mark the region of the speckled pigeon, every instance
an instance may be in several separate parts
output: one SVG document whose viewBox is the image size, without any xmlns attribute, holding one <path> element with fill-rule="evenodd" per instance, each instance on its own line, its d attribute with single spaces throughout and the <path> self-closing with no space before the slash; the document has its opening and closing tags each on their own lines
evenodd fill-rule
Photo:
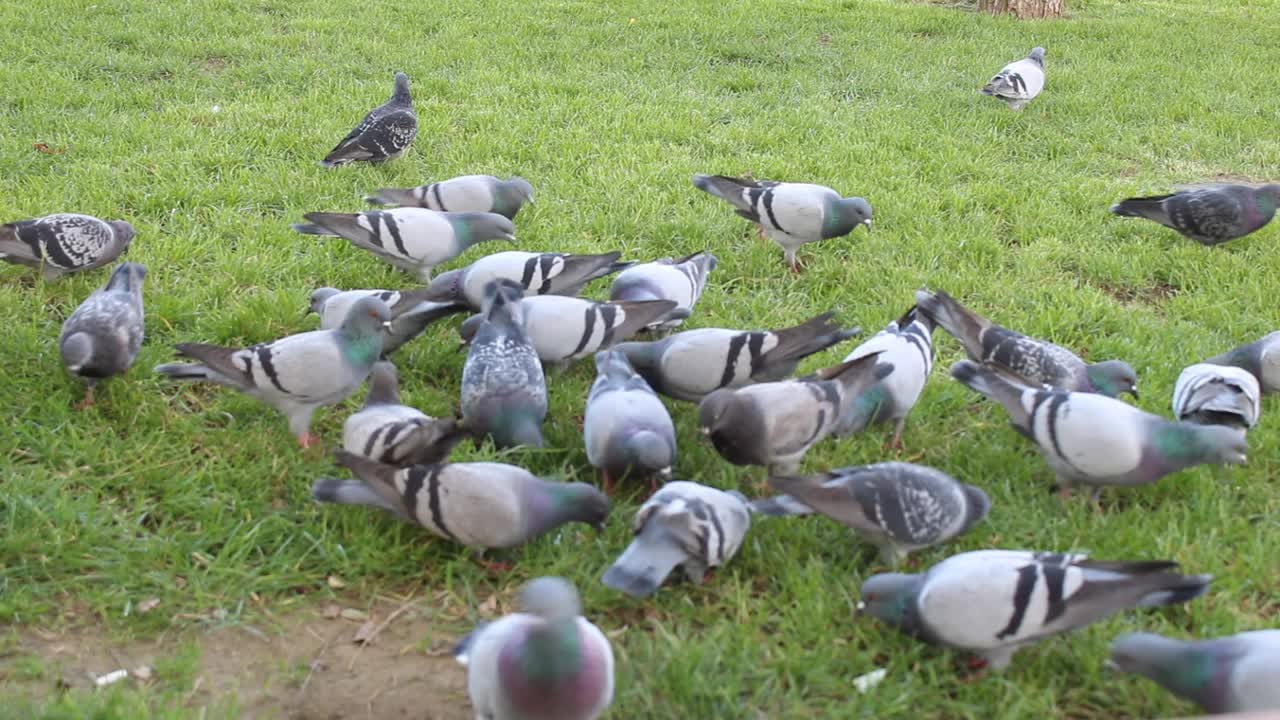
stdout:
<svg viewBox="0 0 1280 720">
<path fill-rule="evenodd" d="M 1256 377 L 1241 368 L 1205 363 L 1198 363 L 1185 368 L 1178 377 L 1173 394 L 1172 403 L 1175 418 L 1202 424 L 1219 424 L 1248 429 L 1255 425 L 1261 412 L 1260 401 L 1261 392 Z"/>
<path fill-rule="evenodd" d="M 439 211 L 454 212 L 492 212 L 513 219 L 524 204 L 533 202 L 533 187 L 528 181 L 520 177 L 502 179 L 489 175 L 466 175 L 409 188 L 382 188 L 364 199 L 369 203 L 405 207 L 421 207 Z"/>
<path fill-rule="evenodd" d="M 635 261 L 618 261 L 621 253 L 617 251 L 594 255 L 579 255 L 553 252 L 539 253 L 516 251 L 504 251 L 484 256 L 465 267 L 443 273 L 431 280 L 423 299 L 439 302 L 465 302 L 474 310 L 479 310 L 483 304 L 484 290 L 491 281 L 503 279 L 519 283 L 528 295 L 575 295 L 590 281 L 619 271 L 633 265 Z"/>
<path fill-rule="evenodd" d="M 856 397 L 846 408 L 839 424 L 832 434 L 838 437 L 860 432 L 874 422 L 894 422 L 894 429 L 890 446 L 901 448 L 901 435 L 908 415 L 916 403 L 923 389 L 933 364 L 932 335 L 935 324 L 929 316 L 919 312 L 914 305 L 900 317 L 871 338 L 854 349 L 844 360 L 852 360 L 874 353 L 879 353 L 879 362 L 893 366 L 892 372 Z"/>
<path fill-rule="evenodd" d="M 90 294 L 64 321 L 59 339 L 59 348 L 63 363 L 69 372 L 83 379 L 87 385 L 85 396 L 77 406 L 83 408 L 92 405 L 95 384 L 101 379 L 125 373 L 132 365 L 144 339 L 144 314 L 142 288 L 147 269 L 141 264 L 125 262 L 117 265 L 104 285 Z"/>
<path fill-rule="evenodd" d="M 1182 189 L 1170 194 L 1148 197 L 1129 198 L 1112 205 L 1110 211 L 1118 215 L 1146 218 L 1177 231 L 1181 234 L 1204 245 L 1215 245 L 1248 235 L 1268 224 L 1272 219 L 1280 202 L 1280 183 L 1257 186 L 1237 184 L 1216 184 Z"/>
<path fill-rule="evenodd" d="M 1041 93 L 1045 83 L 1044 56 L 1046 50 L 1042 47 L 1034 47 L 1026 57 L 1010 63 L 1003 67 L 981 90 L 983 94 L 1001 99 L 1013 110 L 1019 110 Z"/>
<path fill-rule="evenodd" d="M 398 376 L 396 366 L 387 361 L 379 361 L 373 368 L 368 380 L 369 390 L 362 408 L 348 417 L 344 424 L 343 447 L 349 452 L 398 467 L 445 462 L 453 447 L 469 434 L 464 427 L 453 418 L 433 419 L 415 408 L 401 404 L 398 389 Z"/>
<path fill-rule="evenodd" d="M 1177 695 L 1197 703 L 1206 713 L 1217 714 L 1262 711 L 1280 711 L 1280 630 L 1266 629 L 1201 640 L 1179 640 L 1149 633 L 1129 633 L 1118 636 L 1111 642 L 1108 665 L 1121 671 L 1144 676 Z"/>
<path fill-rule="evenodd" d="M 491 435 L 498 447 L 525 445 L 540 448 L 543 444 L 541 425 L 547 413 L 547 393 L 543 371 L 536 352 L 528 337 L 520 287 L 517 283 L 503 280 L 490 282 L 483 311 L 484 321 L 476 332 L 463 367 L 461 383 L 461 412 L 464 424 L 474 433 Z"/>
<path fill-rule="evenodd" d="M 1239 346 L 1204 361 L 1208 363 L 1238 367 L 1252 373 L 1258 381 L 1263 393 L 1271 393 L 1280 391 L 1280 330 L 1268 334 L 1256 341 Z"/>
<path fill-rule="evenodd" d="M 440 303 L 421 300 L 424 289 L 398 291 L 378 289 L 359 289 L 344 291 L 329 287 L 320 287 L 311 293 L 309 301 L 309 312 L 317 313 L 320 318 L 320 329 L 333 329 L 339 327 L 352 306 L 362 297 L 373 296 L 387 304 L 392 314 L 391 329 L 383 332 L 383 355 L 388 356 L 404 344 L 420 335 L 430 324 L 441 318 L 467 310 L 467 306 L 462 303 Z"/>
<path fill-rule="evenodd" d="M 356 161 L 380 162 L 400 156 L 410 145 L 417 134 L 417 118 L 412 106 L 408 76 L 402 72 L 396 72 L 393 95 L 384 103 L 370 111 L 363 118 L 329 153 L 319 164 L 325 168 Z"/>
<path fill-rule="evenodd" d="M 589 463 L 603 472 L 603 486 L 608 493 L 613 481 L 629 474 L 650 478 L 669 478 L 676 458 L 677 444 L 672 420 L 665 406 L 645 381 L 633 369 L 623 353 L 611 349 L 595 355 L 596 378 L 587 397 L 583 426 L 584 442 Z"/>
<path fill-rule="evenodd" d="M 682 324 L 689 315 L 700 296 L 711 272 L 717 264 L 716 256 L 704 251 L 700 251 L 682 258 L 662 258 L 628 268 L 615 277 L 610 287 L 610 301 L 671 299 L 677 303 L 676 307 L 658 322 L 648 325 L 651 330 L 669 330 Z"/>
<path fill-rule="evenodd" d="M 52 280 L 64 274 L 102 267 L 112 262 L 127 249 L 136 232 L 131 224 L 122 220 L 105 221 L 92 216 L 69 213 L 58 213 L 37 218 L 14 221 L 0 225 L 0 259 L 7 262 L 41 269 L 45 279 Z"/>
</svg>

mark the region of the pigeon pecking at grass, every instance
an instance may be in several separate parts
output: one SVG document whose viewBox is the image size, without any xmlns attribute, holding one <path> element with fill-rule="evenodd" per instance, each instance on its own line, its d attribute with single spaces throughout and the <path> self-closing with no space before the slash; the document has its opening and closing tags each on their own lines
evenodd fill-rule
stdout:
<svg viewBox="0 0 1280 720">
<path fill-rule="evenodd" d="M 385 102 L 367 113 L 362 119 L 328 154 L 319 164 L 324 167 L 332 167 L 356 161 L 381 162 L 397 157 L 407 150 L 417 134 L 417 118 L 412 106 L 408 76 L 402 72 L 396 72 L 393 95 Z"/>
<path fill-rule="evenodd" d="M 382 188 L 365 198 L 366 202 L 390 206 L 427 208 L 432 210 L 448 212 L 490 212 L 499 214 L 513 220 L 524 204 L 533 202 L 533 186 L 521 176 L 502 179 L 489 175 L 466 175 L 409 188 Z"/>
<path fill-rule="evenodd" d="M 86 394 L 77 407 L 82 409 L 93 404 L 94 387 L 98 381 L 127 371 L 133 363 L 144 339 L 144 313 L 142 288 L 147 269 L 142 264 L 126 262 L 117 265 L 104 285 L 90 294 L 64 321 L 59 338 L 59 350 L 64 365 L 69 372 L 86 382 Z"/>
<path fill-rule="evenodd" d="M 1041 93 L 1045 83 L 1044 56 L 1046 50 L 1042 47 L 1034 47 L 1026 57 L 1010 63 L 1003 67 L 981 90 L 983 94 L 1001 99 L 1013 110 L 1019 110 Z"/>
<path fill-rule="evenodd" d="M 463 367 L 461 382 L 461 412 L 463 423 L 477 435 L 490 435 L 499 448 L 519 446 L 543 447 L 541 427 L 547 413 L 547 391 L 541 363 L 528 335 L 520 285 L 509 280 L 491 281 L 487 290 L 482 322 L 473 339 Z"/>
<path fill-rule="evenodd" d="M 1215 184 L 1182 189 L 1170 194 L 1125 199 L 1111 206 L 1110 211 L 1116 215 L 1145 218 L 1175 230 L 1186 237 L 1207 246 L 1217 245 L 1249 234 L 1268 224 L 1274 216 L 1280 200 L 1280 184 L 1257 186 L 1238 184 Z"/>
<path fill-rule="evenodd" d="M 399 291 L 378 289 L 359 289 L 344 291 L 329 287 L 320 287 L 310 294 L 308 314 L 314 312 L 320 316 L 320 330 L 339 328 L 353 304 L 363 297 L 374 296 L 388 305 L 392 315 L 391 328 L 383 331 L 383 356 L 388 356 L 403 345 L 423 333 L 430 324 L 444 317 L 467 310 L 466 305 L 461 303 L 439 303 L 421 300 L 425 289 Z"/>
<path fill-rule="evenodd" d="M 454 418 L 434 419 L 414 408 L 400 404 L 397 368 L 389 361 L 380 361 L 374 365 L 368 380 L 368 392 L 362 408 L 348 417 L 344 424 L 343 447 L 349 452 L 398 467 L 445 462 L 454 446 L 470 433 Z"/>
<path fill-rule="evenodd" d="M 838 437 L 860 432 L 873 423 L 890 421 L 895 424 L 890 446 L 901 448 L 901 437 L 907 416 L 915 405 L 923 389 L 933 364 L 932 334 L 935 324 L 932 319 L 912 306 L 900 317 L 871 338 L 854 349 L 844 360 L 852 360 L 871 354 L 878 354 L 879 362 L 893 367 L 888 375 L 874 384 L 844 406 L 843 414 L 833 434 Z"/>
<path fill-rule="evenodd" d="M 665 406 L 643 378 L 638 375 L 621 352 L 610 350 L 597 353 L 595 357 L 596 377 L 588 393 L 583 424 L 583 435 L 588 461 L 603 473 L 602 485 L 607 493 L 611 490 L 613 480 L 635 475 L 652 479 L 670 477 L 676 457 L 677 445 L 673 422 Z"/>
<path fill-rule="evenodd" d="M 134 226 L 123 220 L 105 221 L 92 216 L 70 213 L 57 213 L 36 218 L 14 221 L 0 225 L 0 259 L 10 263 L 41 269 L 45 280 L 53 280 L 65 274 L 98 268 L 111 263 L 127 249 L 135 234 Z"/>
<path fill-rule="evenodd" d="M 1250 373 L 1240 368 L 1206 363 L 1198 363 L 1183 369 L 1176 382 L 1172 402 L 1174 418 L 1202 424 L 1216 424 L 1248 429 L 1256 424 L 1261 411 L 1260 400 L 1261 392 L 1257 379 Z"/>
<path fill-rule="evenodd" d="M 617 251 L 592 255 L 583 255 L 551 252 L 541 253 L 518 251 L 504 251 L 485 256 L 462 268 L 448 271 L 435 277 L 424 291 L 423 299 L 438 302 L 465 302 L 472 310 L 479 311 L 483 305 L 485 289 L 494 280 L 508 280 L 519 284 L 527 295 L 577 295 L 587 283 L 634 265 L 635 261 L 618 261 L 621 253 Z"/>
<path fill-rule="evenodd" d="M 653 330 L 669 330 L 678 326 L 690 315 L 705 286 L 711 272 L 717 264 L 717 258 L 708 252 L 700 251 L 681 258 L 662 258 L 646 263 L 637 264 L 619 273 L 612 282 L 610 292 L 610 301 L 671 300 L 676 302 L 676 307 L 659 321 L 647 326 Z"/>
<path fill-rule="evenodd" d="M 1177 695 L 1197 703 L 1208 713 L 1215 714 L 1261 711 L 1280 711 L 1280 630 L 1271 629 L 1246 632 L 1210 639 L 1182 641 L 1150 633 L 1126 633 L 1115 638 L 1110 646 L 1108 666 L 1120 671 L 1144 676 Z"/>
</svg>

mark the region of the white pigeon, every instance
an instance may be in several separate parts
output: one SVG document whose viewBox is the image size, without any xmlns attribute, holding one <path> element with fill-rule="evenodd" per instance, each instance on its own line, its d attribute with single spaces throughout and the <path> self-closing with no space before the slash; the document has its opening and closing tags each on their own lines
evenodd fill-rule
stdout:
<svg viewBox="0 0 1280 720">
<path fill-rule="evenodd" d="M 367 202 L 385 205 L 407 207 L 419 207 L 448 212 L 494 212 L 512 220 L 524 204 L 533 202 L 533 188 L 527 180 L 517 177 L 502 179 L 489 175 L 467 175 L 408 188 L 382 188 L 364 198 Z"/>
<path fill-rule="evenodd" d="M 1045 51 L 1044 47 L 1034 47 L 1026 57 L 1010 63 L 1002 68 L 980 91 L 984 94 L 996 97 L 1005 101 L 1010 109 L 1019 110 L 1041 93 L 1045 83 L 1044 58 Z"/>
<path fill-rule="evenodd" d="M 1261 391 L 1257 379 L 1250 373 L 1240 368 L 1206 363 L 1197 363 L 1186 368 L 1181 372 L 1176 382 L 1172 400 L 1174 416 L 1178 419 L 1204 424 L 1220 424 L 1248 429 L 1256 424 L 1261 411 L 1260 402 Z"/>
<path fill-rule="evenodd" d="M 653 330 L 669 330 L 682 324 L 689 315 L 704 289 L 710 274 L 717 264 L 717 258 L 708 252 L 700 251 L 681 258 L 662 258 L 630 267 L 618 274 L 610 286 L 610 301 L 637 300 L 674 300 L 677 306 L 661 320 L 647 326 Z"/>
<path fill-rule="evenodd" d="M 895 425 L 890 445 L 899 448 L 906 418 L 916 403 L 925 385 L 933 364 L 932 333 L 936 323 L 913 305 L 906 313 L 852 351 L 844 360 L 847 361 L 878 353 L 880 363 L 892 366 L 890 374 L 860 394 L 846 406 L 840 423 L 832 434 L 838 437 L 860 432 L 872 423 L 891 421 Z"/>
</svg>

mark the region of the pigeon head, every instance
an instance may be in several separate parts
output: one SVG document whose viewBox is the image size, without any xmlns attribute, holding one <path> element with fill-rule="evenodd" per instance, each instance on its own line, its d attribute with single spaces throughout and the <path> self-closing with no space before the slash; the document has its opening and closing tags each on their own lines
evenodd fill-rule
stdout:
<svg viewBox="0 0 1280 720">
<path fill-rule="evenodd" d="M 522 609 L 527 613 L 537 615 L 549 620 L 576 618 L 581 612 L 580 600 L 576 589 L 572 583 L 561 577 L 548 576 L 537 578 L 529 582 L 521 591 L 520 602 Z"/>
<path fill-rule="evenodd" d="M 1128 363 L 1118 360 L 1110 360 L 1091 364 L 1086 369 L 1091 384 L 1102 394 L 1114 398 L 1126 392 L 1138 400 L 1137 379 L 1136 372 Z"/>
<path fill-rule="evenodd" d="M 364 405 L 368 406 L 382 404 L 399 404 L 398 379 L 398 372 L 396 366 L 389 361 L 382 360 L 374 364 L 368 382 L 369 389 Z"/>
<path fill-rule="evenodd" d="M 1158 455 L 1176 467 L 1186 467 L 1197 464 L 1208 463 L 1223 465 L 1245 464 L 1247 457 L 1247 439 L 1243 429 L 1221 425 L 1200 425 L 1188 422 L 1167 422 L 1155 430 L 1153 440 Z"/>
<path fill-rule="evenodd" d="M 1217 425 L 1201 426 L 1200 435 L 1206 454 L 1218 464 L 1229 465 L 1238 465 L 1247 463 L 1247 441 L 1245 431 L 1240 428 Z"/>
<path fill-rule="evenodd" d="M 468 247 L 475 244 L 491 240 L 502 239 L 514 243 L 516 239 L 514 234 L 515 228 L 511 220 L 503 215 L 492 212 L 468 212 L 451 214 L 456 220 L 454 227 L 463 245 Z"/>
<path fill-rule="evenodd" d="M 868 201 L 860 197 L 850 197 L 835 200 L 831 211 L 824 219 L 824 237 L 835 237 L 849 233 L 859 225 L 864 225 L 870 233 L 872 225 L 872 209 Z"/>
<path fill-rule="evenodd" d="M 530 182 L 523 178 L 518 176 L 514 176 L 502 182 L 502 188 L 513 195 L 520 203 L 533 203 L 534 199 L 534 189 Z"/>
<path fill-rule="evenodd" d="M 965 521 L 965 529 L 969 528 L 987 516 L 991 506 L 990 498 L 982 489 L 966 484 L 961 485 L 968 501 L 968 511 Z"/>
<path fill-rule="evenodd" d="M 1035 47 L 1029 52 L 1028 57 L 1036 62 L 1043 67 L 1044 58 L 1046 50 L 1042 47 L 1039 46 Z"/>
<path fill-rule="evenodd" d="M 485 287 L 482 314 L 486 319 L 493 320 L 497 313 L 506 313 L 523 323 L 523 314 L 519 307 L 519 301 L 524 297 L 524 288 L 520 283 L 503 278 L 490 281 Z"/>
<path fill-rule="evenodd" d="M 555 500 L 556 512 L 559 522 L 579 522 L 589 525 L 598 531 L 602 531 L 610 511 L 610 504 L 607 496 L 591 484 L 579 482 L 559 482 L 550 479 L 547 485 Z"/>
<path fill-rule="evenodd" d="M 463 349 L 470 345 L 479 329 L 485 319 L 484 315 L 477 314 L 469 317 L 459 326 L 459 332 L 461 340 L 459 350 Z"/>
<path fill-rule="evenodd" d="M 321 314 L 327 301 L 342 291 L 331 287 L 321 287 L 313 291 L 309 298 L 309 307 L 307 314 L 314 313 Z"/>
<path fill-rule="evenodd" d="M 1208 685 L 1216 673 L 1210 655 L 1206 653 L 1192 653 L 1188 644 L 1152 633 L 1126 633 L 1115 637 L 1109 648 L 1108 666 L 1123 672 L 1137 674 L 1152 680 L 1167 688 L 1185 696 L 1194 697 Z"/>
<path fill-rule="evenodd" d="M 403 104 L 410 104 L 411 100 L 408 75 L 403 72 L 396 72 L 394 79 L 394 90 L 391 101 Z"/>
<path fill-rule="evenodd" d="M 459 268 L 436 275 L 425 288 L 422 297 L 425 300 L 433 302 L 461 302 L 466 301 L 462 286 L 466 278 L 466 272 L 468 268 Z"/>
<path fill-rule="evenodd" d="M 114 231 L 117 242 L 123 247 L 128 245 L 136 234 L 134 228 L 129 222 L 122 220 L 107 221 Z"/>
<path fill-rule="evenodd" d="M 136 292 L 141 290 L 142 283 L 146 275 L 146 267 L 140 263 L 124 262 L 119 264 L 113 269 L 109 279 L 105 285 L 105 289 L 119 291 Z"/>
<path fill-rule="evenodd" d="M 718 429 L 722 421 L 731 421 L 733 413 L 730 409 L 736 392 L 729 388 L 721 388 L 710 393 L 701 400 L 698 407 L 698 427 L 702 433 L 708 435 Z"/>
<path fill-rule="evenodd" d="M 1259 211 L 1268 217 L 1273 216 L 1280 204 L 1280 184 L 1269 184 L 1258 188 L 1255 192 L 1255 202 Z"/>
<path fill-rule="evenodd" d="M 350 334 L 361 337 L 370 336 L 381 338 L 380 330 L 384 329 L 390 329 L 392 317 L 390 309 L 381 299 L 371 296 L 361 298 L 351 306 L 341 326 L 344 331 Z"/>
<path fill-rule="evenodd" d="M 917 626 L 915 605 L 919 591 L 923 583 L 923 576 L 919 574 L 881 573 L 868 578 L 861 586 L 857 609 L 905 631 L 914 632 L 918 630 Z"/>
<path fill-rule="evenodd" d="M 612 380 L 627 380 L 636 375 L 626 355 L 622 352 L 615 349 L 610 349 L 595 353 L 594 359 L 597 376 L 606 377 Z"/>
</svg>

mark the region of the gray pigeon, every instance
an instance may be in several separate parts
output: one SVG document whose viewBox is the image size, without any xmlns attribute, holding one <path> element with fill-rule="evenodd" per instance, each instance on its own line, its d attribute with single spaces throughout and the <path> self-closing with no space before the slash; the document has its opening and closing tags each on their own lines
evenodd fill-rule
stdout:
<svg viewBox="0 0 1280 720">
<path fill-rule="evenodd" d="M 369 203 L 403 207 L 418 207 L 447 212 L 492 212 L 513 219 L 524 204 L 533 202 L 533 188 L 527 180 L 517 177 L 502 179 L 489 175 L 467 175 L 409 188 L 382 188 L 364 199 Z"/>
<path fill-rule="evenodd" d="M 454 649 L 455 658 L 466 667 L 468 692 L 477 720 L 594 720 L 602 715 L 612 702 L 614 690 L 614 660 L 610 643 L 599 628 L 581 616 L 580 600 L 574 586 L 562 577 L 539 577 L 526 585 L 521 594 L 521 611 L 481 625 L 462 639 Z"/>
<path fill-rule="evenodd" d="M 661 320 L 649 325 L 650 330 L 669 330 L 680 325 L 691 313 L 704 288 L 710 274 L 717 264 L 716 256 L 704 251 L 700 251 L 682 258 L 662 258 L 628 268 L 614 278 L 610 290 L 610 301 L 672 300 L 677 303 L 676 307 Z"/>
<path fill-rule="evenodd" d="M 71 314 L 63 324 L 59 340 L 59 348 L 64 365 L 69 372 L 83 379 L 87 385 L 85 395 L 78 407 L 84 408 L 93 404 L 93 392 L 97 380 L 125 373 L 132 365 L 144 339 L 144 316 L 142 288 L 147 269 L 141 264 L 124 262 L 114 268 L 108 281 L 99 289 L 92 292 Z"/>
<path fill-rule="evenodd" d="M 926 642 L 976 653 L 997 671 L 1007 667 L 1016 651 L 1049 636 L 1073 631 L 1127 609 L 1184 603 L 1205 593 L 1212 576 L 1179 574 L 1177 563 L 1166 561 L 1095 561 L 1085 555 L 992 549 L 956 554 L 917 574 L 884 573 L 871 576 L 861 587 L 858 609 Z"/>
<path fill-rule="evenodd" d="M 632 473 L 640 476 L 669 478 L 676 458 L 677 444 L 672 420 L 666 408 L 646 382 L 633 369 L 623 353 L 611 349 L 595 354 L 596 378 L 588 393 L 583 424 L 584 442 L 589 463 L 603 472 L 603 488 L 609 493 L 613 481 Z"/>
<path fill-rule="evenodd" d="M 705 395 L 699 406 L 698 429 L 707 436 L 720 455 L 734 465 L 767 465 L 770 475 L 794 473 L 807 450 L 829 435 L 839 422 L 845 407 L 870 386 L 892 372 L 894 366 L 880 363 L 878 353 L 842 363 L 798 379 L 753 384 L 738 388 L 722 388 Z"/>
<path fill-rule="evenodd" d="M 1013 384 L 991 370 L 965 359 L 951 366 L 951 375 L 972 389 L 998 402 L 1008 412 L 1013 428 L 1036 444 L 1057 478 L 1058 488 L 1065 497 L 1076 483 L 1093 486 L 1092 499 L 1095 503 L 1103 486 L 1148 484 L 1179 470 L 1203 464 L 1243 464 L 1246 460 L 1247 443 L 1243 429 L 1169 421 L 1103 395 L 1031 388 Z"/>
<path fill-rule="evenodd" d="M 729 561 L 740 548 L 750 525 L 750 514 L 746 498 L 736 491 L 723 491 L 693 482 L 675 481 L 666 484 L 639 509 L 633 522 L 634 540 L 602 577 L 603 584 L 636 597 L 651 596 L 674 569 L 680 565 L 691 582 L 702 583 L 706 572 Z"/>
<path fill-rule="evenodd" d="M 1255 425 L 1261 412 L 1260 403 L 1261 393 L 1257 379 L 1250 373 L 1240 368 L 1206 363 L 1199 363 L 1187 367 L 1180 374 L 1175 385 L 1172 402 L 1175 419 L 1204 424 L 1218 424 L 1247 429 Z"/>
<path fill-rule="evenodd" d="M 7 262 L 41 269 L 45 280 L 52 280 L 64 274 L 102 267 L 112 262 L 127 249 L 136 232 L 131 224 L 122 220 L 105 221 L 91 216 L 71 213 L 58 213 L 37 218 L 14 221 L 0 225 L 0 259 Z"/>
<path fill-rule="evenodd" d="M 396 72 L 393 95 L 384 103 L 370 111 L 363 118 L 328 154 L 319 164 L 324 167 L 331 167 L 355 161 L 381 162 L 400 156 L 410 145 L 417 134 L 417 118 L 412 106 L 408 76 L 402 72 Z"/>
<path fill-rule="evenodd" d="M 614 347 L 623 352 L 636 370 L 656 391 L 672 398 L 697 402 L 716 389 L 741 387 L 752 383 L 780 380 L 792 374 L 801 360 L 860 333 L 859 327 L 842 330 L 831 319 L 835 313 L 826 312 L 796 326 L 772 330 L 750 331 L 710 328 L 683 331 L 659 340 L 646 342 L 634 341 L 619 343 Z"/>
<path fill-rule="evenodd" d="M 843 197 L 832 188 L 815 184 L 783 182 L 698 174 L 693 176 L 693 186 L 732 204 L 737 214 L 757 224 L 767 236 L 784 249 L 784 256 L 792 271 L 799 272 L 800 266 L 796 258 L 796 251 L 802 244 L 846 235 L 863 224 L 870 230 L 872 223 L 872 207 L 863 197 Z"/>
<path fill-rule="evenodd" d="M 1168 227 L 1201 244 L 1211 246 L 1245 236 L 1267 225 L 1272 219 L 1280 202 L 1280 184 L 1270 184 L 1259 187 L 1239 184 L 1216 184 L 1186 188 L 1166 195 L 1125 199 L 1111 206 L 1110 210 L 1117 215 L 1146 218 Z"/>
<path fill-rule="evenodd" d="M 1223 637 L 1194 641 L 1183 641 L 1148 633 L 1129 633 L 1118 636 L 1111 643 L 1108 664 L 1121 671 L 1144 676 L 1177 695 L 1197 703 L 1206 713 L 1217 714 L 1259 711 L 1280 711 L 1280 630 L 1269 629 L 1240 633 Z"/>
<path fill-rule="evenodd" d="M 327 236 L 339 236 L 401 270 L 412 273 L 423 283 L 429 283 L 434 266 L 457 257 L 475 244 L 498 239 L 515 242 L 514 227 L 510 220 L 495 213 L 449 213 L 410 207 L 352 213 L 311 212 L 303 216 L 311 223 L 295 223 L 291 227 L 299 233 Z"/>
<path fill-rule="evenodd" d="M 338 463 L 352 471 L 360 480 L 319 479 L 313 483 L 312 494 L 317 501 L 375 506 L 392 513 L 403 520 L 420 525 L 436 535 L 468 547 L 486 549 L 517 547 L 570 522 L 581 522 L 601 530 L 609 512 L 609 499 L 591 485 L 542 479 L 517 466 L 487 462 L 435 464 L 398 468 L 341 449 L 334 451 Z"/>
<path fill-rule="evenodd" d="M 300 333 L 245 348 L 228 347 L 199 343 L 180 343 L 174 346 L 180 355 L 199 361 L 195 363 L 168 363 L 155 366 L 154 372 L 176 380 L 211 382 L 228 386 L 272 406 L 287 417 L 290 431 L 304 448 L 320 442 L 309 430 L 312 416 L 319 406 L 337 404 L 353 393 L 366 378 L 381 354 L 382 329 L 390 326 L 390 311 L 382 301 L 373 296 L 357 300 L 340 328 Z"/>
<path fill-rule="evenodd" d="M 1095 363 L 1086 363 L 1066 348 L 1022 334 L 996 324 L 966 308 L 944 291 L 931 292 L 920 290 L 915 293 L 918 311 L 929 317 L 961 343 L 968 357 L 1008 376 L 1019 383 L 1031 386 L 1044 386 L 1077 392 L 1099 393 L 1114 398 L 1126 392 L 1138 397 L 1135 370 L 1124 361 L 1112 360 Z"/>
<path fill-rule="evenodd" d="M 1263 393 L 1280 392 L 1280 330 L 1268 334 L 1256 341 L 1239 346 L 1222 354 L 1208 359 L 1203 362 L 1241 368 L 1253 374 L 1258 381 Z"/>
<path fill-rule="evenodd" d="M 466 305 L 461 303 L 439 303 L 421 300 L 424 289 L 399 291 L 376 289 L 360 289 L 344 291 L 329 287 L 322 287 L 312 291 L 309 301 L 309 311 L 320 315 L 320 329 L 333 329 L 340 326 L 352 306 L 362 297 L 373 296 L 383 301 L 389 308 L 393 318 L 390 330 L 383 332 L 383 355 L 388 356 L 404 344 L 420 335 L 429 325 L 438 319 L 467 310 Z"/>
<path fill-rule="evenodd" d="M 522 299 L 528 335 L 540 359 L 547 366 L 562 372 L 575 360 L 588 356 L 631 337 L 653 321 L 669 313 L 676 303 L 669 300 L 658 300 L 627 302 L 600 302 L 562 295 L 533 295 Z M 458 328 L 464 344 L 469 344 L 484 319 L 483 315 L 474 315 Z"/>
<path fill-rule="evenodd" d="M 769 485 L 786 495 L 752 502 L 752 511 L 766 515 L 807 514 L 792 510 L 793 506 L 808 507 L 849 527 L 862 537 L 880 548 L 883 561 L 894 567 L 911 552 L 945 542 L 964 533 L 987 515 L 991 503 L 985 492 L 974 486 L 961 483 L 935 468 L 903 462 L 883 462 L 867 465 L 837 468 L 821 474 L 793 477 L 770 476 Z"/>
<path fill-rule="evenodd" d="M 389 361 L 381 361 L 374 365 L 368 380 L 369 388 L 363 408 L 348 417 L 344 424 L 343 447 L 349 452 L 398 467 L 445 462 L 454 446 L 469 434 L 455 419 L 433 419 L 417 409 L 400 404 L 397 369 Z"/>
<path fill-rule="evenodd" d="M 434 278 L 428 286 L 423 299 L 439 302 L 466 302 L 472 310 L 479 310 L 483 303 L 485 287 L 494 280 L 510 280 L 519 283 L 528 295 L 576 295 L 590 281 L 619 271 L 633 265 L 635 261 L 617 261 L 621 254 L 617 251 L 594 255 L 579 255 L 553 252 L 539 253 L 516 251 L 504 251 L 484 256 L 465 267 L 445 272 Z"/>
<path fill-rule="evenodd" d="M 1003 100 L 1011 110 L 1019 110 L 1041 93 L 1045 83 L 1044 56 L 1046 50 L 1042 47 L 1034 47 L 1026 57 L 1010 63 L 1003 67 L 981 90 L 983 94 Z"/>
<path fill-rule="evenodd" d="M 543 445 L 541 426 L 547 413 L 547 393 L 543 371 L 536 352 L 528 337 L 520 285 L 509 281 L 493 281 L 488 288 L 483 313 L 484 321 L 476 332 L 463 368 L 461 383 L 461 413 L 464 424 L 476 435 L 490 434 L 498 447 L 526 446 L 539 447 Z"/>
<path fill-rule="evenodd" d="M 875 353 L 879 353 L 879 362 L 892 366 L 892 372 L 856 397 L 846 408 L 840 423 L 832 433 L 838 437 L 860 432 L 873 423 L 892 421 L 895 425 L 890 445 L 899 448 L 906 418 L 916 403 L 923 389 L 933 364 L 932 337 L 934 323 L 930 317 L 919 312 L 914 305 L 902 316 L 853 350 L 844 360 L 852 360 Z"/>
</svg>

